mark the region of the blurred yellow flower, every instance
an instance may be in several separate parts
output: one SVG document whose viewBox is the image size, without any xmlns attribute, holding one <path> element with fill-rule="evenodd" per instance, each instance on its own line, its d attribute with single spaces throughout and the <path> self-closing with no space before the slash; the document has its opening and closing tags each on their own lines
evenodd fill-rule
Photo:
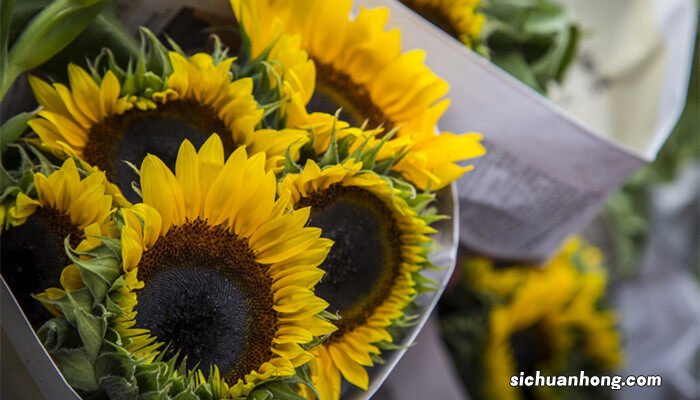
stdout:
<svg viewBox="0 0 700 400">
<path fill-rule="evenodd" d="M 482 396 L 488 399 L 523 399 L 521 388 L 510 386 L 510 378 L 522 372 L 534 375 L 535 371 L 541 371 L 543 375 L 556 375 L 566 368 L 571 353 L 579 347 L 592 365 L 601 370 L 612 370 L 622 363 L 619 332 L 615 329 L 616 318 L 612 311 L 602 309 L 600 303 L 604 295 L 606 276 L 600 264 L 602 258 L 598 250 L 584 243 L 581 238 L 575 237 L 568 241 L 553 259 L 541 266 L 526 266 L 494 267 L 493 262 L 482 258 L 469 260 L 466 265 L 468 285 L 476 292 L 494 296 L 496 304 L 489 312 L 487 344 L 483 351 L 483 365 L 486 379 L 483 383 Z M 537 398 L 548 398 L 547 388 L 534 388 L 540 391 Z"/>
</svg>

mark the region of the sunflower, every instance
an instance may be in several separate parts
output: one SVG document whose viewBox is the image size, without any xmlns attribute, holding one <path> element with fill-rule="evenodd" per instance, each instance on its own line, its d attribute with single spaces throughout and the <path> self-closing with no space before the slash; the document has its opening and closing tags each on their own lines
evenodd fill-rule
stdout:
<svg viewBox="0 0 700 400">
<path fill-rule="evenodd" d="M 522 372 L 526 375 L 534 375 L 536 371 L 541 371 L 543 375 L 562 375 L 570 365 L 573 353 L 581 349 L 585 363 L 572 369 L 612 370 L 621 363 L 620 339 L 615 327 L 615 317 L 612 312 L 599 308 L 605 286 L 605 276 L 600 266 L 600 255 L 597 249 L 585 245 L 580 238 L 573 238 L 563 247 L 562 251 L 543 268 L 516 268 L 494 269 L 493 263 L 483 259 L 468 261 L 467 268 L 470 284 L 475 291 L 495 297 L 499 302 L 489 311 L 488 324 L 488 337 L 483 353 L 484 382 L 480 392 L 483 398 L 494 399 L 519 399 L 525 396 L 523 390 L 532 390 L 537 393 L 529 393 L 536 398 L 549 398 L 551 388 L 518 388 L 509 385 L 510 377 Z"/>
<path fill-rule="evenodd" d="M 282 132 L 265 129 L 257 129 L 264 112 L 253 97 L 253 81 L 249 78 L 233 80 L 231 70 L 234 58 L 226 57 L 224 53 L 211 55 L 202 53 L 187 57 L 177 52 L 166 53 L 161 49 L 164 68 L 160 75 L 155 71 L 146 70 L 147 62 L 141 59 L 137 74 L 130 69 L 126 73 L 113 64 L 101 77 L 93 66 L 93 75 L 75 65 L 68 66 L 69 86 L 58 83 L 51 84 L 30 76 L 30 83 L 37 101 L 43 108 L 38 117 L 29 123 L 40 139 L 43 146 L 59 156 L 67 154 L 78 157 L 106 172 L 111 181 L 115 182 L 130 201 L 139 200 L 131 186 L 135 175 L 129 165 L 122 160 L 138 165 L 148 152 L 157 155 L 173 168 L 179 145 L 185 138 L 200 146 L 213 132 L 219 134 L 227 155 L 240 146 L 247 146 L 248 152 L 268 152 L 268 166 L 273 167 L 283 160 L 286 150 L 291 146 L 301 146 L 306 139 L 303 132 L 289 130 Z"/>
<path fill-rule="evenodd" d="M 108 234 L 115 229 L 110 217 L 115 205 L 113 197 L 108 193 L 106 175 L 101 172 L 83 173 L 74 159 L 67 159 L 60 168 L 49 174 L 37 173 L 33 175 L 34 191 L 27 194 L 20 192 L 4 217 L 9 228 L 1 234 L 2 250 L 1 255 L 2 275 L 7 281 L 33 325 L 37 327 L 47 319 L 49 314 L 30 296 L 49 286 L 57 285 L 62 269 L 70 262 L 64 252 L 64 240 L 69 239 L 69 245 L 82 252 L 96 245 L 96 237 Z"/>
<path fill-rule="evenodd" d="M 441 98 L 447 93 L 448 84 L 433 73 L 423 62 L 425 55 L 420 49 L 401 53 L 399 30 L 385 30 L 388 13 L 386 8 L 362 9 L 354 19 L 350 19 L 351 0 L 334 1 L 310 0 L 291 2 L 268 0 L 231 0 L 234 11 L 248 41 L 249 58 L 258 57 L 268 49 L 276 47 L 280 29 L 289 34 L 314 63 L 315 70 L 291 67 L 287 69 L 290 108 L 287 121 L 290 128 L 307 129 L 311 126 L 328 126 L 329 116 L 342 107 L 341 118 L 356 127 L 366 121 L 369 128 L 382 128 L 377 139 L 396 128 L 396 134 L 385 148 L 384 152 L 410 150 L 394 168 L 421 189 L 441 189 L 471 168 L 459 166 L 456 162 L 484 155 L 479 133 L 457 135 L 448 131 L 436 136 L 436 123 L 449 104 L 449 100 Z M 268 60 L 274 59 L 271 51 L 267 56 Z"/>
<path fill-rule="evenodd" d="M 335 323 L 338 329 L 314 354 L 318 357 L 311 362 L 312 379 L 322 400 L 337 399 L 340 394 L 341 375 L 349 382 L 363 389 L 368 388 L 368 375 L 365 368 L 371 366 L 384 345 L 394 341 L 388 328 L 404 316 L 404 311 L 417 293 L 415 277 L 427 264 L 425 243 L 430 242 L 426 235 L 434 232 L 392 185 L 385 178 L 364 169 L 362 163 L 349 159 L 342 163 L 322 168 L 310 159 L 300 173 L 287 175 L 280 184 L 284 190 L 290 191 L 295 209 L 311 206 L 309 225 L 323 229 L 324 235 L 336 241 L 329 255 L 321 266 L 327 273 L 316 288 L 316 294 L 330 302 L 329 311 L 339 313 L 341 319 Z"/>
<path fill-rule="evenodd" d="M 405 5 L 428 20 L 453 37 L 459 40 L 467 46 L 471 48 L 476 48 L 479 44 L 479 40 L 485 21 L 485 16 L 478 12 L 480 4 L 480 0 L 399 0 Z"/>
<path fill-rule="evenodd" d="M 113 300 L 122 310 L 112 322 L 113 327 L 125 341 L 128 351 L 143 357 L 153 357 L 159 350 L 166 358 L 185 357 L 188 368 L 198 368 L 202 377 L 210 370 L 223 378 L 217 385 L 220 398 L 235 398 L 248 394 L 256 385 L 272 378 L 294 376 L 295 368 L 305 364 L 314 356 L 305 348 L 314 338 L 332 333 L 337 328 L 318 316 L 329 304 L 314 295 L 313 288 L 325 273 L 318 267 L 327 255 L 333 241 L 321 237 L 321 228 L 305 227 L 310 214 L 308 206 L 291 212 L 288 192 L 276 199 L 277 183 L 274 173 L 265 169 L 265 156 L 262 152 L 248 158 L 245 148 L 238 148 L 224 161 L 224 144 L 218 135 L 212 135 L 197 152 L 191 142 L 185 140 L 179 149 L 174 173 L 157 157 L 149 154 L 143 161 L 140 173 L 143 202 L 121 210 L 121 257 L 123 264 L 122 284 Z M 63 272 L 73 277 L 65 288 L 69 292 L 80 290 L 85 284 L 79 277 L 79 268 L 72 267 Z"/>
</svg>

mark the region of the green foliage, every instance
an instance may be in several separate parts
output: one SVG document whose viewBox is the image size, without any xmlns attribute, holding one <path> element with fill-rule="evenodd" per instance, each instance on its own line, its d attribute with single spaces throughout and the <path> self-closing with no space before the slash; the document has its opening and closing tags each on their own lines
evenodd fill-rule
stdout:
<svg viewBox="0 0 700 400">
<path fill-rule="evenodd" d="M 567 9 L 551 0 L 489 0 L 482 12 L 488 17 L 485 28 L 486 44 L 489 49 L 491 61 L 524 83 L 541 93 L 546 94 L 548 84 L 553 81 L 560 82 L 575 55 L 580 32 L 577 22 Z"/>
<path fill-rule="evenodd" d="M 14 116 L 0 126 L 0 154 L 3 154 L 7 148 L 9 144 L 16 142 L 19 137 L 27 130 L 29 121 L 35 117 L 35 113 L 24 112 Z"/>
<path fill-rule="evenodd" d="M 131 32 L 108 10 L 103 10 L 86 28 L 77 38 L 48 62 L 39 67 L 39 71 L 57 81 L 67 81 L 67 64 L 72 63 L 87 67 L 87 60 L 96 58 L 104 48 L 108 48 L 118 62 L 126 64 L 129 60 L 139 56 L 139 43 Z"/>
<path fill-rule="evenodd" d="M 109 0 L 55 0 L 34 16 L 10 49 L 9 46 L 10 21 L 15 1 L 2 2 L 0 17 L 4 25 L 0 33 L 0 47 L 2 51 L 3 61 L 0 65 L 0 98 L 3 98 L 16 78 L 22 73 L 38 67 L 50 59 L 70 43 L 91 23 L 107 4 Z"/>
<path fill-rule="evenodd" d="M 276 62 L 268 60 L 269 53 L 276 42 L 272 42 L 261 54 L 254 58 L 250 56 L 250 41 L 245 33 L 245 29 L 240 31 L 242 45 L 240 51 L 240 56 L 237 63 L 232 66 L 232 71 L 236 79 L 250 77 L 254 83 L 253 96 L 264 111 L 262 127 L 272 129 L 282 129 L 286 127 L 286 115 L 283 111 L 283 105 L 288 101 L 285 97 L 282 91 L 283 85 L 283 77 L 277 71 L 276 67 Z"/>
<path fill-rule="evenodd" d="M 99 82 L 108 70 L 114 73 L 121 83 L 121 95 L 134 95 L 150 98 L 153 93 L 165 90 L 167 77 L 171 74 L 173 70 L 168 53 L 168 49 L 152 32 L 145 28 L 141 28 L 141 44 L 137 56 L 129 59 L 127 67 L 123 69 L 123 64 L 110 48 L 105 48 L 93 61 L 88 63 L 88 67 L 94 79 Z"/>
<path fill-rule="evenodd" d="M 9 149 L 8 153 L 12 153 L 15 162 L 9 167 L 4 164 L 7 160 L 3 156 L 3 162 L 0 166 L 0 207 L 7 209 L 14 205 L 16 198 L 21 192 L 30 195 L 34 192 L 34 174 L 37 172 L 48 174 L 55 169 L 52 163 L 47 159 L 40 152 L 30 145 L 24 144 L 16 144 L 12 143 L 7 145 Z M 13 127 L 9 127 L 8 131 L 4 131 L 6 126 L 15 124 L 17 121 L 11 120 L 1 127 L 3 143 L 7 136 L 14 136 Z M 4 230 L 10 222 L 10 218 L 6 218 L 5 221 L 6 226 L 0 226 L 0 232 Z M 23 120 L 26 116 L 20 114 L 18 117 Z M 25 121 L 21 121 L 20 126 Z"/>
</svg>

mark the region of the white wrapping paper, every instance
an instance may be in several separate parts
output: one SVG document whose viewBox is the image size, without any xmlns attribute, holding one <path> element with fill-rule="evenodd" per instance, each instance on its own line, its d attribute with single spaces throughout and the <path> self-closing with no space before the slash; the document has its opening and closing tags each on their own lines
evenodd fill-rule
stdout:
<svg viewBox="0 0 700 400">
<path fill-rule="evenodd" d="M 581 230 L 597 213 L 608 195 L 634 171 L 654 158 L 676 122 L 685 100 L 695 27 L 695 2 L 691 0 L 584 0 L 568 0 L 584 30 L 581 57 L 575 63 L 570 81 L 554 93 L 560 105 L 546 99 L 478 56 L 395 0 L 362 0 L 355 3 L 366 7 L 385 6 L 391 9 L 390 25 L 401 29 L 404 49 L 421 48 L 427 52 L 426 63 L 450 83 L 452 105 L 440 122 L 441 129 L 454 132 L 479 131 L 484 134 L 488 152 L 460 182 L 461 241 L 466 247 L 494 257 L 527 261 L 541 261 L 547 258 L 569 234 Z M 595 70 L 585 70 L 591 57 Z"/>
</svg>

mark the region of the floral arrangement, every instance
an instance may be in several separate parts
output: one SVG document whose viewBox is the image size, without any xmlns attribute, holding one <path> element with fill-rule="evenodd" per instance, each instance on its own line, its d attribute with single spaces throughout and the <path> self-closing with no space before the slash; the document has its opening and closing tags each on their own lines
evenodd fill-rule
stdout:
<svg viewBox="0 0 700 400">
<path fill-rule="evenodd" d="M 550 399 L 611 398 L 610 388 L 576 387 L 519 386 L 511 384 L 511 376 L 534 376 L 539 372 L 543 376 L 567 376 L 585 374 L 592 376 L 609 374 L 621 366 L 623 357 L 620 346 L 621 338 L 616 326 L 616 315 L 605 304 L 606 276 L 600 251 L 589 245 L 581 237 L 572 237 L 546 265 L 537 266 L 500 263 L 481 257 L 468 258 L 462 266 L 461 277 L 450 294 L 444 297 L 440 307 L 442 325 L 457 368 L 471 395 L 478 399 Z"/>
</svg>

